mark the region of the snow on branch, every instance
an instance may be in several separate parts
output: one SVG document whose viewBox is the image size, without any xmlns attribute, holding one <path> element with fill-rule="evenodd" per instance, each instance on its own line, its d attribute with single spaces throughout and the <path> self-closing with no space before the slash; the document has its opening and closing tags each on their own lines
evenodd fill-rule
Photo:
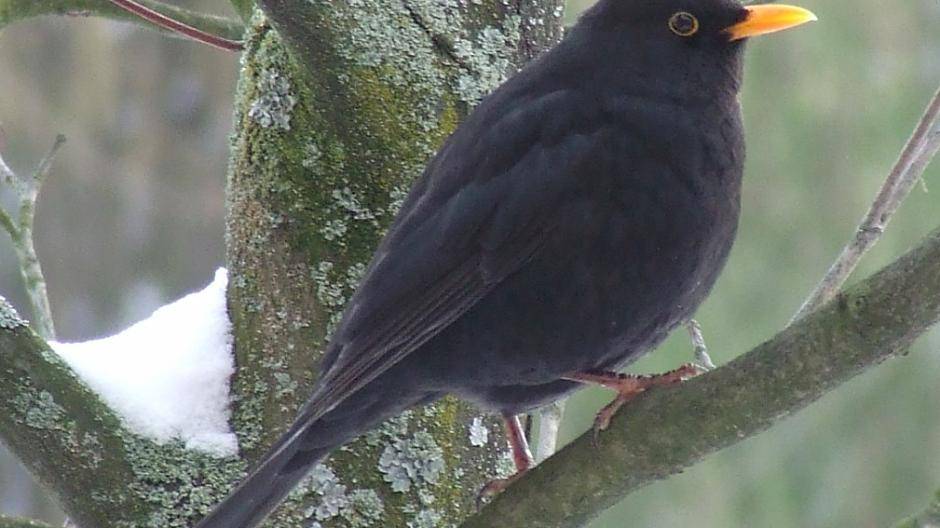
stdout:
<svg viewBox="0 0 940 528">
<path fill-rule="evenodd" d="M 130 430 L 161 443 L 176 439 L 182 440 L 187 447 L 223 457 L 237 454 L 237 441 L 229 426 L 229 378 L 234 372 L 229 321 L 226 312 L 227 270 L 218 269 L 213 282 L 204 289 L 158 309 L 148 318 L 111 337 L 79 343 L 49 343 L 52 347 L 85 382 L 112 408 L 122 417 Z"/>
</svg>

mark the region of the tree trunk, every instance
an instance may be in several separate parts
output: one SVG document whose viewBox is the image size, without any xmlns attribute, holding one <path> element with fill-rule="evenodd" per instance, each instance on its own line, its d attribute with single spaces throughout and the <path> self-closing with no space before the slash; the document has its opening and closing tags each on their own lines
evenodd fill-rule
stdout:
<svg viewBox="0 0 940 528">
<path fill-rule="evenodd" d="M 312 388 L 320 356 L 373 251 L 413 181 L 447 135 L 478 100 L 560 35 L 560 5 L 525 5 L 542 13 L 531 17 L 516 3 L 487 2 L 405 4 L 399 1 L 313 2 L 268 1 L 252 21 L 236 101 L 236 129 L 228 187 L 227 258 L 230 271 L 229 307 L 234 326 L 238 372 L 233 385 L 235 406 L 234 422 L 245 458 L 252 463 L 291 421 Z M 313 520 L 324 526 L 451 526 L 473 511 L 477 490 L 507 464 L 506 447 L 498 421 L 452 398 L 426 408 L 411 411 L 334 454 L 277 512 L 268 526 L 310 525 Z"/>
</svg>

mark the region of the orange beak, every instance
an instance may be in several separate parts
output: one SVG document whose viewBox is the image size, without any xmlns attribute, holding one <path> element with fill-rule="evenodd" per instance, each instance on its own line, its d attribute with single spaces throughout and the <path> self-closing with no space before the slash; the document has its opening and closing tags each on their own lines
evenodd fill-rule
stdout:
<svg viewBox="0 0 940 528">
<path fill-rule="evenodd" d="M 779 4 L 762 4 L 758 5 L 746 6 L 747 17 L 742 21 L 725 29 L 724 32 L 730 36 L 731 41 L 775 32 L 798 26 L 808 22 L 817 20 L 816 14 L 799 7 Z"/>
</svg>

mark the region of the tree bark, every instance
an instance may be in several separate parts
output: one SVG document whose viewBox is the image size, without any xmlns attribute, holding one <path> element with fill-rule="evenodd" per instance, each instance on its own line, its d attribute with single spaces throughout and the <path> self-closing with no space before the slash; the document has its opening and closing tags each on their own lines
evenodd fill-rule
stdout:
<svg viewBox="0 0 940 528">
<path fill-rule="evenodd" d="M 17 315 L 0 296 L 0 400 L 0 437 L 40 482 L 57 497 L 61 508 L 80 526 L 90 527 L 105 526 L 116 528 L 153 527 L 189 527 L 223 496 L 230 482 L 239 478 L 245 468 L 244 462 L 234 458 L 220 459 L 187 449 L 179 441 L 159 445 L 126 429 L 121 421 Z"/>
</svg>

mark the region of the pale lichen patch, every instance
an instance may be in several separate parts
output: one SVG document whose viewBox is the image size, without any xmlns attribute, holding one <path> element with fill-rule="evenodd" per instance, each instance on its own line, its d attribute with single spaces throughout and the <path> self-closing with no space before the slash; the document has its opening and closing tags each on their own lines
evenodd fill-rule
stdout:
<svg viewBox="0 0 940 528">
<path fill-rule="evenodd" d="M 49 391 L 32 389 L 18 393 L 13 400 L 14 407 L 21 413 L 23 423 L 29 427 L 48 430 L 56 429 L 67 430 L 68 428 L 64 422 L 67 418 L 67 413 L 54 399 Z"/>
<path fill-rule="evenodd" d="M 238 480 L 244 475 L 246 463 L 234 457 L 220 459 L 194 450 L 186 449 L 182 442 L 176 441 L 158 445 L 148 439 L 126 434 L 123 442 L 136 480 L 127 484 L 126 489 L 137 496 L 139 500 L 150 506 L 150 513 L 144 523 L 134 526 L 150 528 L 187 528 L 204 515 L 226 495 L 226 485 Z"/>
<path fill-rule="evenodd" d="M 342 526 L 353 528 L 366 528 L 380 522 L 385 509 L 383 502 L 377 493 L 370 489 L 357 489 L 347 492 L 347 486 L 341 483 L 333 471 L 324 463 L 316 465 L 303 484 L 292 493 L 295 499 L 311 492 L 317 496 L 316 503 L 305 510 L 304 516 L 311 526 L 323 526 L 322 522 L 342 519 Z"/>
<path fill-rule="evenodd" d="M 276 382 L 276 386 L 275 397 L 280 399 L 294 394 L 298 387 L 298 382 L 291 377 L 289 373 L 285 372 L 274 372 L 273 376 Z"/>
<path fill-rule="evenodd" d="M 475 417 L 472 421 L 469 427 L 469 439 L 470 445 L 477 447 L 481 447 L 486 445 L 488 441 L 489 431 L 480 417 Z"/>
<path fill-rule="evenodd" d="M 508 450 L 503 451 L 496 462 L 496 476 L 499 478 L 506 478 L 512 476 L 516 471 L 515 463 L 511 451 L 507 449 Z"/>
<path fill-rule="evenodd" d="M 343 517 L 351 528 L 364 528 L 372 526 L 380 521 L 384 512 L 384 505 L 380 497 L 374 490 L 368 489 L 356 489 L 349 494 L 349 501 L 348 506 L 342 513 Z"/>
<path fill-rule="evenodd" d="M 432 509 L 425 509 L 418 512 L 417 513 L 414 518 L 407 523 L 408 528 L 438 528 L 441 526 L 442 516 L 440 512 Z"/>
<path fill-rule="evenodd" d="M 378 469 L 383 473 L 385 481 L 390 483 L 393 490 L 399 492 L 405 492 L 411 489 L 412 485 L 419 486 L 437 483 L 445 466 L 442 450 L 432 435 L 425 431 L 417 431 L 409 438 L 403 438 L 397 440 L 385 448 L 379 460 Z"/>
<path fill-rule="evenodd" d="M 324 343 L 328 341 L 337 327 L 342 316 L 342 309 L 353 290 L 336 267 L 333 262 L 324 260 L 315 266 L 311 271 L 311 277 L 316 285 L 317 300 L 328 309 L 329 316 L 324 337 Z"/>
<path fill-rule="evenodd" d="M 512 45 L 519 40 L 521 19 L 517 16 L 509 16 L 504 22 L 503 29 L 492 27 L 483 28 L 473 39 L 457 38 L 454 42 L 454 54 L 468 67 L 461 70 L 457 80 L 456 90 L 462 100 L 471 104 L 475 104 L 501 84 L 515 68 L 514 61 L 516 57 L 515 49 Z"/>
<path fill-rule="evenodd" d="M 262 69 L 259 74 L 255 85 L 258 92 L 256 97 L 252 102 L 248 111 L 248 117 L 255 121 L 261 126 L 265 128 L 273 127 L 284 130 L 290 130 L 290 122 L 291 114 L 297 101 L 296 97 L 291 91 L 291 85 L 288 77 L 273 69 Z"/>
<path fill-rule="evenodd" d="M 2 296 L 0 296 L 0 329 L 4 329 L 11 330 L 27 326 L 28 322 L 21 318 L 13 306 Z"/>
</svg>

